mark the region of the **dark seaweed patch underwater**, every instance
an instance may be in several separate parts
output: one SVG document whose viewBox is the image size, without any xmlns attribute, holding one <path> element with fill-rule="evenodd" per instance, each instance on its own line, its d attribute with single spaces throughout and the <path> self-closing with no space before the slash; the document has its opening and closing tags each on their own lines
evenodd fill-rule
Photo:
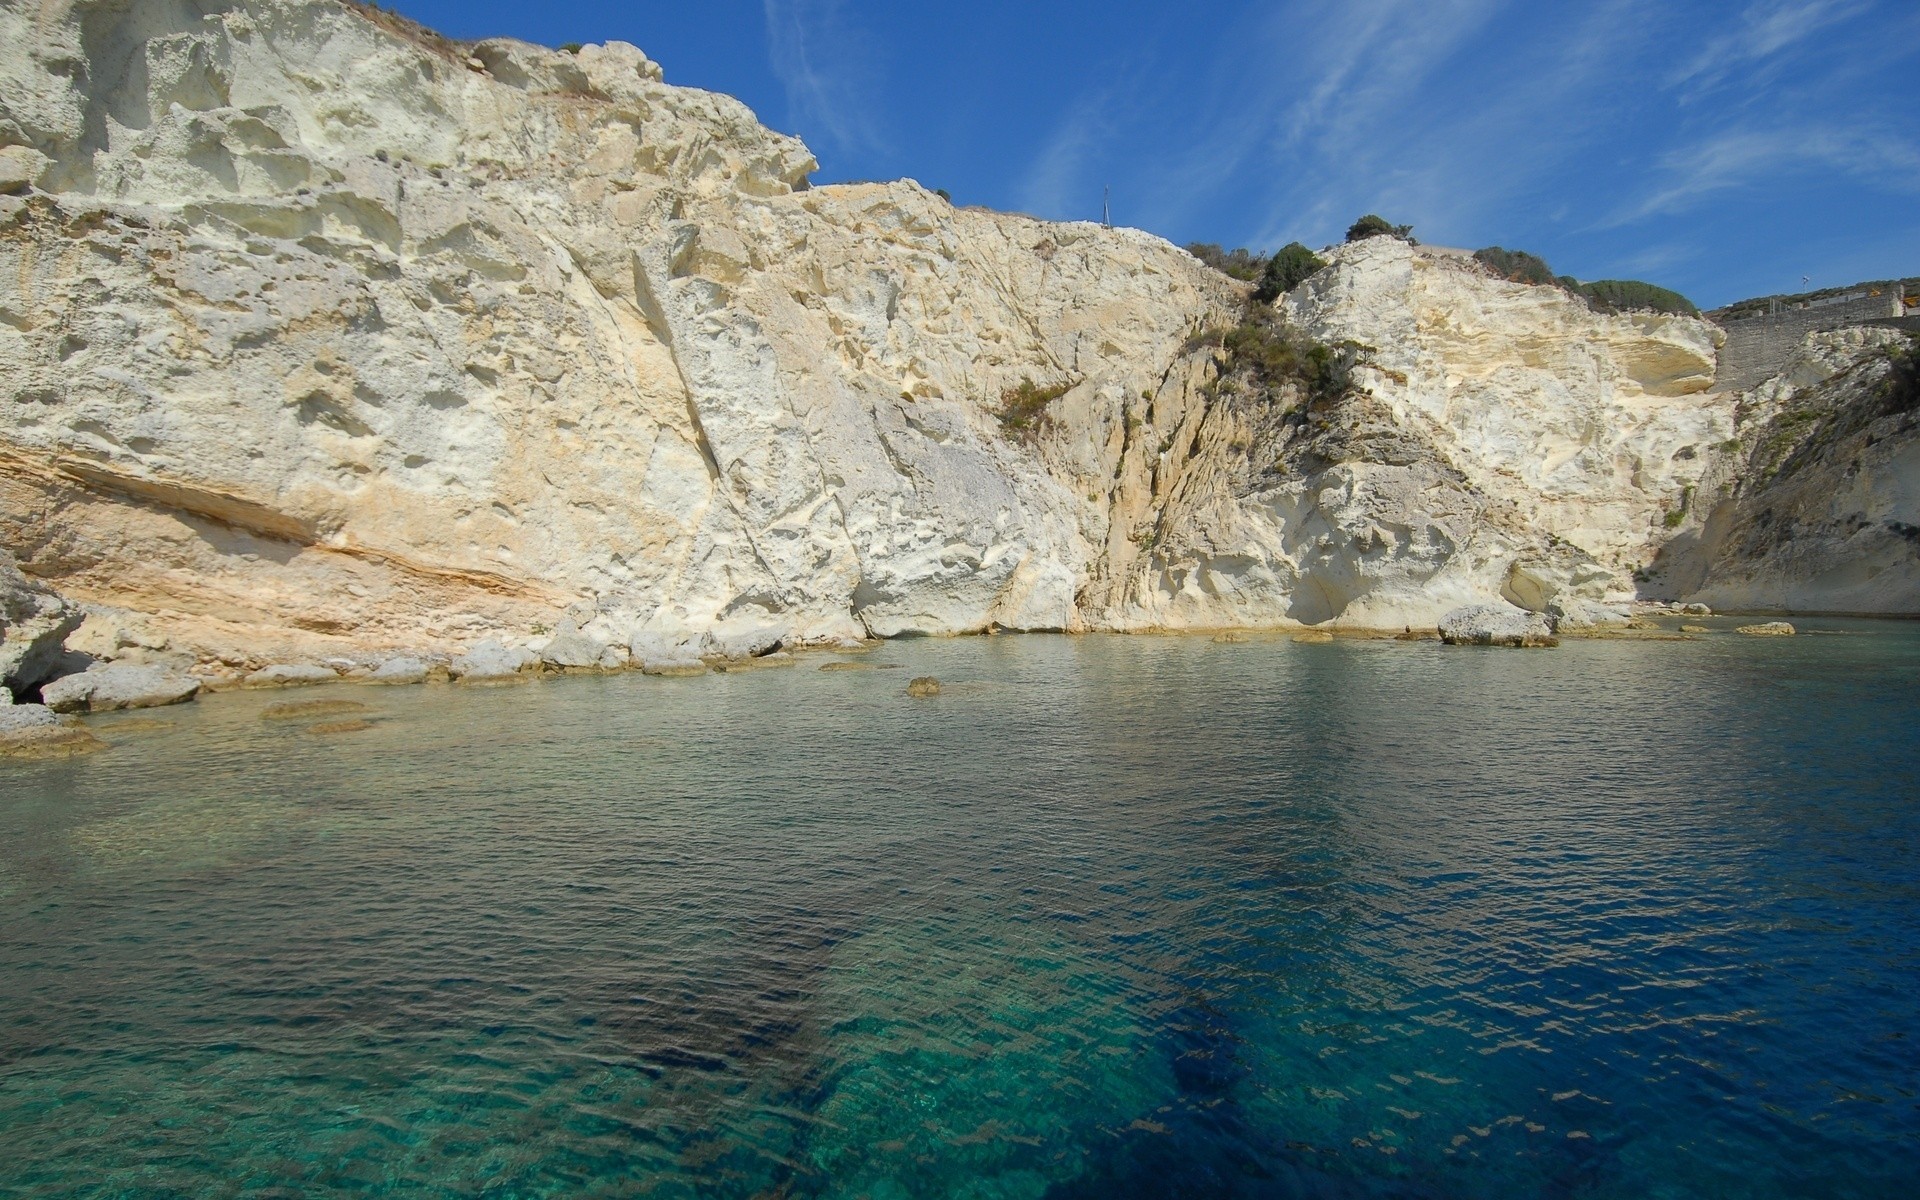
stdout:
<svg viewBox="0 0 1920 1200">
<path fill-rule="evenodd" d="M 1896 1197 L 1919 1179 L 1920 777 L 1920 627 L 1831 620 L 1798 638 L 1587 643 L 1523 652 L 1387 642 L 1027 637 L 891 643 L 868 656 L 906 670 L 573 679 L 501 691 L 434 687 L 351 693 L 381 709 L 369 729 L 328 738 L 257 718 L 271 697 L 220 696 L 101 731 L 111 751 L 0 771 L 0 1196 L 1479 1197 Z M 949 684 L 937 699 L 907 700 L 905 680 L 926 673 Z"/>
</svg>

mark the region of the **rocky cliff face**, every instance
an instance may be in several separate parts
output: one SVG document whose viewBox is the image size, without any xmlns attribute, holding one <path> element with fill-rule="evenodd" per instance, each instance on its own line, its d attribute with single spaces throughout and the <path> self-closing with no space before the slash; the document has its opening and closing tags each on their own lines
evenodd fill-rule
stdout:
<svg viewBox="0 0 1920 1200">
<path fill-rule="evenodd" d="M 1710 476 L 1680 533 L 1664 550 L 1648 580 L 1658 590 L 1729 609 L 1892 614 L 1920 613 L 1920 359 L 1914 340 L 1890 329 L 1867 327 L 1812 333 L 1783 372 L 1742 396 L 1738 438 Z"/>
<path fill-rule="evenodd" d="M 564 622 L 602 641 L 706 631 L 799 641 L 877 634 L 1305 623 L 1430 628 L 1449 607 L 1503 596 L 1528 608 L 1626 595 L 1735 432 L 1736 399 L 1712 391 L 1716 331 L 1693 318 L 1599 316 L 1557 291 L 1494 281 L 1460 258 L 1380 238 L 1348 248 L 1284 303 L 1299 328 L 1372 346 L 1354 375 L 1363 389 L 1330 401 L 1233 385 L 1233 365 L 1203 333 L 1241 320 L 1244 289 L 1145 233 L 954 208 L 911 182 L 807 188 L 812 156 L 728 98 L 668 85 L 640 51 L 617 43 L 568 54 L 501 40 L 458 46 L 332 0 L 50 0 L 0 12 L 0 373 L 0 539 L 32 574 L 97 609 L 123 611 L 143 640 L 231 661 L 525 639 Z M 1025 423 L 1002 422 L 1007 396 L 1063 391 Z"/>
</svg>

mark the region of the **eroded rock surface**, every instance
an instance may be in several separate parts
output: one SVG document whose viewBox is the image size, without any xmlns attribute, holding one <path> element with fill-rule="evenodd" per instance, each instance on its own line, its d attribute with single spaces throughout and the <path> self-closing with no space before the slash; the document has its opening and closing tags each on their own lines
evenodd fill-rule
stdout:
<svg viewBox="0 0 1920 1200">
<path fill-rule="evenodd" d="M 125 615 L 128 636 L 208 660 L 301 662 L 457 651 L 567 627 L 542 648 L 552 665 L 682 672 L 787 646 L 924 632 L 1285 625 L 1431 629 L 1449 609 L 1501 600 L 1534 611 L 1623 600 L 1737 441 L 1738 399 L 1712 391 L 1717 331 L 1692 317 L 1598 315 L 1561 291 L 1496 281 L 1459 256 L 1380 238 L 1341 249 L 1282 305 L 1312 335 L 1372 346 L 1353 392 L 1325 401 L 1224 389 L 1216 353 L 1193 335 L 1240 320 L 1246 290 L 1152 235 L 954 207 L 911 182 L 809 188 L 813 156 L 725 96 L 670 86 L 644 53 L 618 42 L 566 54 L 501 39 L 457 47 L 328 0 L 87 0 L 0 7 L 0 268 L 0 366 L 16 397 L 0 414 L 0 541 L 74 600 Z M 1052 398 L 1031 420 L 1002 422 L 1006 399 L 1027 381 Z"/>
<path fill-rule="evenodd" d="M 192 700 L 202 688 L 199 680 L 160 667 L 125 664 L 98 664 L 80 673 L 66 676 L 45 685 L 42 690 L 44 703 L 55 712 L 90 713 L 166 706 Z"/>
<path fill-rule="evenodd" d="M 85 615 L 50 588 L 22 574 L 13 556 L 0 546 L 0 691 L 11 704 L 15 692 L 24 692 L 54 674 L 61 661 L 66 637 L 81 625 Z"/>
</svg>

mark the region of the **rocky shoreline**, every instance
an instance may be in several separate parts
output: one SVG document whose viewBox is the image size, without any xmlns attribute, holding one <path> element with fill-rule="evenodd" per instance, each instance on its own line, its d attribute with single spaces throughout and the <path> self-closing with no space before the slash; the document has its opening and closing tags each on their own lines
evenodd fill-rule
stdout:
<svg viewBox="0 0 1920 1200">
<path fill-rule="evenodd" d="M 322 661 L 242 663 L 202 660 L 129 639 L 98 655 L 65 644 L 71 634 L 80 644 L 100 645 L 100 630 L 86 637 L 87 614 L 26 576 L 0 550 L 0 599 L 9 618 L 0 624 L 0 661 L 8 672 L 0 694 L 0 758 L 29 760 L 87 754 L 107 747 L 81 717 L 182 704 L 215 692 L 301 689 L 325 685 L 405 686 L 441 683 L 474 687 L 513 685 L 566 676 L 636 673 L 663 678 L 685 678 L 736 671 L 794 667 L 808 657 L 861 653 L 886 644 L 884 639 L 843 638 L 793 645 L 768 632 L 672 637 L 650 632 L 635 633 L 625 645 L 601 642 L 570 621 L 519 646 L 491 637 L 457 651 L 370 654 Z M 1549 616 L 1505 604 L 1463 605 L 1431 629 L 1309 628 L 1138 630 L 1138 634 L 1209 635 L 1216 645 L 1246 645 L 1263 636 L 1308 644 L 1350 639 L 1440 642 L 1460 646 L 1553 647 L 1563 638 L 1689 640 L 1718 631 L 1692 623 L 1716 614 L 1700 603 L 1637 602 L 1627 606 L 1593 606 Z M 263 718 L 344 717 L 311 725 L 311 732 L 342 735 L 372 728 L 359 701 L 329 699 L 275 703 Z M 1794 634 L 1788 622 L 1770 621 L 1725 632 L 1768 637 Z M 931 699 L 942 692 L 938 679 L 912 679 L 903 695 Z M 858 670 L 871 665 L 831 656 L 820 670 Z"/>
</svg>

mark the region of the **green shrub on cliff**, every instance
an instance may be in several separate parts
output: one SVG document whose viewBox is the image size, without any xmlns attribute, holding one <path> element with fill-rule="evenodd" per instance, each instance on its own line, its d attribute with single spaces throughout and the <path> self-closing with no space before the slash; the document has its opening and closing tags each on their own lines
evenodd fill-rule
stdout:
<svg viewBox="0 0 1920 1200">
<path fill-rule="evenodd" d="M 1218 243 L 1189 243 L 1185 248 L 1188 253 L 1208 266 L 1233 278 L 1248 282 L 1258 279 L 1269 262 L 1266 256 L 1259 255 L 1243 247 L 1226 251 Z"/>
<path fill-rule="evenodd" d="M 996 415 L 1005 434 L 1030 441 L 1038 432 L 1052 403 L 1071 389 L 1072 384 L 1067 382 L 1046 386 L 1037 385 L 1029 378 L 1023 378 L 1020 384 L 1003 393 L 1001 406 Z"/>
<path fill-rule="evenodd" d="M 1334 344 L 1321 342 L 1289 324 L 1279 314 L 1263 306 L 1253 306 L 1239 326 L 1209 330 L 1191 339 L 1189 346 L 1213 345 L 1217 348 L 1221 390 L 1274 394 L 1294 385 L 1310 402 L 1335 400 L 1353 388 L 1352 370 L 1366 360 L 1368 348 L 1349 340 Z"/>
<path fill-rule="evenodd" d="M 1693 303 L 1677 292 L 1641 281 L 1629 280 L 1602 280 L 1575 285 L 1571 290 L 1587 299 L 1596 310 L 1607 312 L 1646 310 L 1664 313 L 1698 316 L 1699 311 Z"/>
<path fill-rule="evenodd" d="M 1394 225 L 1375 214 L 1367 214 L 1355 221 L 1347 231 L 1345 239 L 1348 244 L 1380 236 L 1389 236 L 1412 242 L 1411 225 Z"/>
<path fill-rule="evenodd" d="M 1267 262 L 1254 298 L 1263 303 L 1270 303 L 1325 267 L 1326 263 L 1301 243 L 1295 241 L 1290 243 L 1274 254 Z"/>
<path fill-rule="evenodd" d="M 1524 251 L 1510 251 L 1497 245 L 1476 251 L 1472 257 L 1506 281 L 1535 285 L 1551 285 L 1557 282 L 1547 263 L 1539 257 Z"/>
</svg>

